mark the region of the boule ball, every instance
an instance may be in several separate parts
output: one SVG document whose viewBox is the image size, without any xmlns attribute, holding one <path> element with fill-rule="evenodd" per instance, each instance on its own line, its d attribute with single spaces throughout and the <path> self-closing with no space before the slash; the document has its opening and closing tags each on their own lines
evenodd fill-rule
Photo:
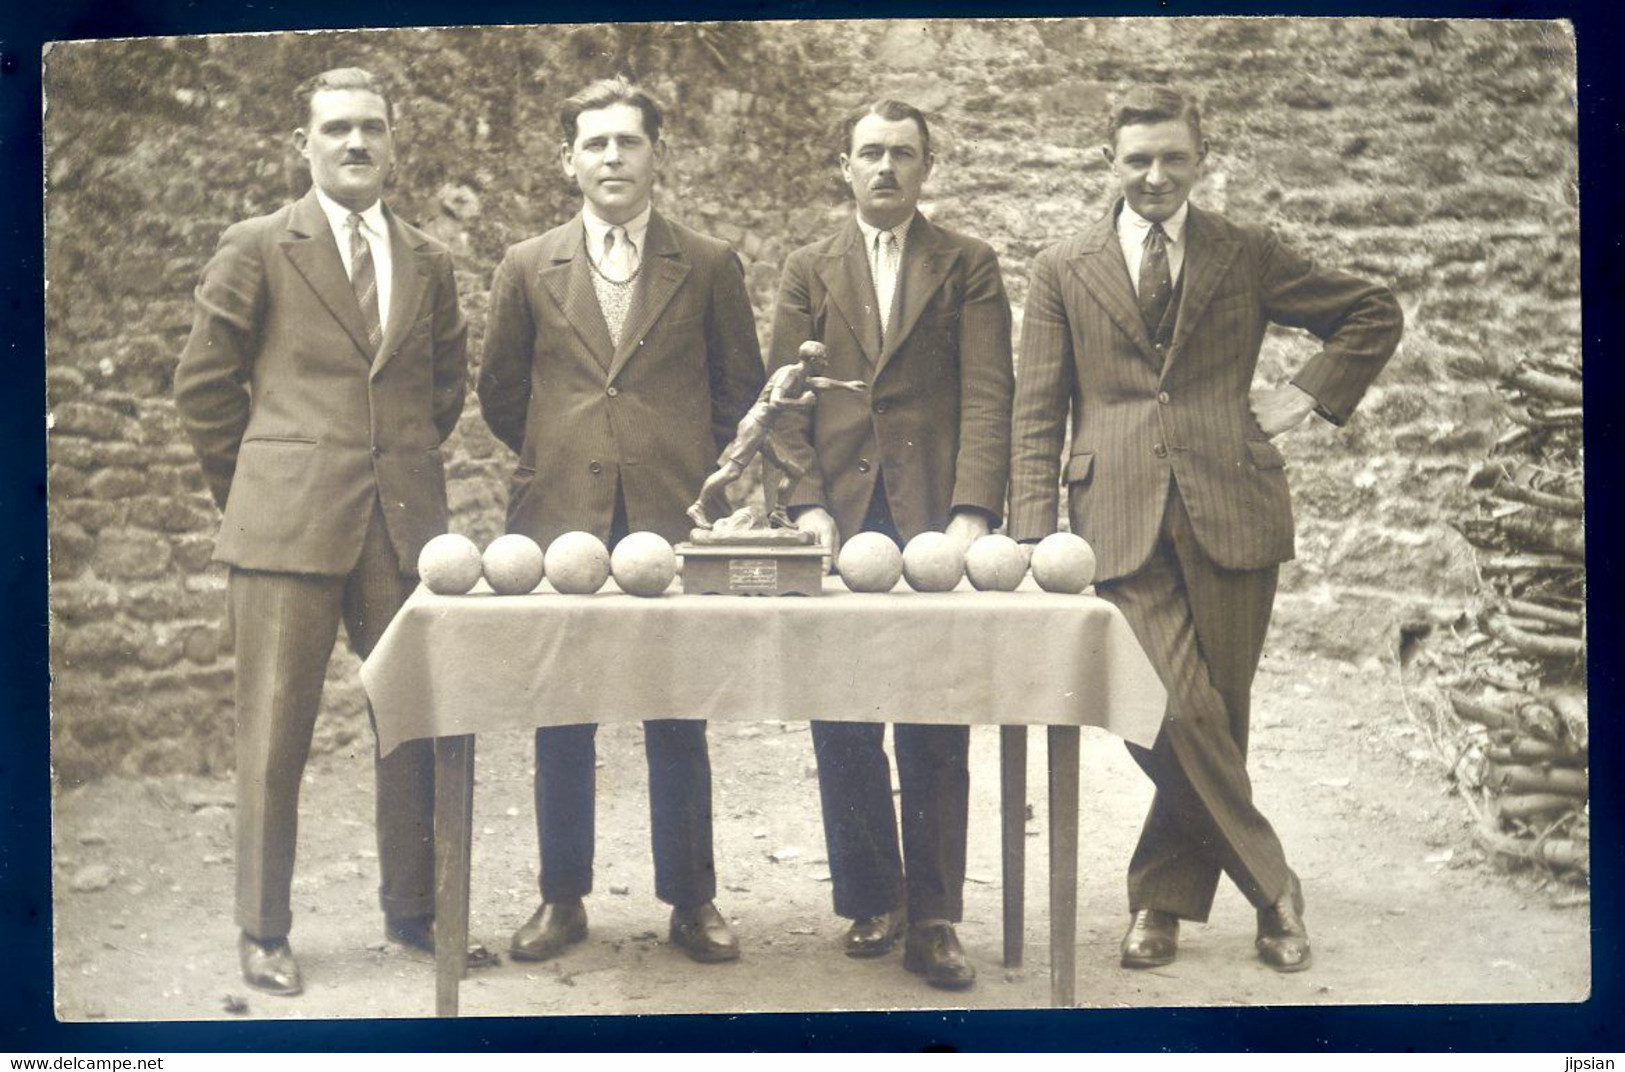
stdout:
<svg viewBox="0 0 1625 1072">
<path fill-rule="evenodd" d="M 1087 541 L 1073 533 L 1058 532 L 1046 537 L 1034 548 L 1030 566 L 1034 579 L 1046 591 L 1065 594 L 1076 594 L 1081 592 L 1093 581 L 1096 570 L 1096 556 Z"/>
<path fill-rule="evenodd" d="M 417 565 L 421 581 L 431 592 L 444 595 L 459 595 L 468 593 L 480 579 L 482 572 L 482 561 L 479 549 L 469 538 L 458 534 L 446 533 L 429 540 L 421 550 Z"/>
<path fill-rule="evenodd" d="M 653 532 L 641 531 L 629 534 L 618 542 L 610 558 L 611 570 L 617 584 L 622 590 L 636 596 L 647 597 L 659 596 L 666 591 L 676 574 L 676 557 L 671 544 L 661 536 Z"/>
<path fill-rule="evenodd" d="M 597 592 L 608 578 L 610 571 L 610 555 L 603 542 L 591 533 L 576 531 L 558 536 L 547 548 L 544 558 L 545 574 L 556 591 L 562 594 L 586 595 Z"/>
<path fill-rule="evenodd" d="M 903 555 L 893 540 L 878 532 L 869 531 L 856 534 L 842 545 L 837 560 L 837 569 L 848 589 L 855 592 L 889 592 L 903 575 Z"/>
<path fill-rule="evenodd" d="M 535 589 L 544 576 L 544 555 L 538 544 L 523 534 L 511 533 L 496 538 L 488 545 L 482 557 L 484 575 L 488 584 L 494 592 L 500 595 L 528 594 Z"/>
<path fill-rule="evenodd" d="M 1019 544 L 1009 537 L 1001 534 L 991 534 L 978 538 L 966 553 L 965 570 L 973 586 L 982 591 L 1013 591 L 1021 582 L 1026 573 L 1026 559 Z"/>
<path fill-rule="evenodd" d="M 922 532 L 907 542 L 902 555 L 904 576 L 910 586 L 920 592 L 946 592 L 952 590 L 964 575 L 965 557 L 956 542 L 941 532 Z"/>
</svg>

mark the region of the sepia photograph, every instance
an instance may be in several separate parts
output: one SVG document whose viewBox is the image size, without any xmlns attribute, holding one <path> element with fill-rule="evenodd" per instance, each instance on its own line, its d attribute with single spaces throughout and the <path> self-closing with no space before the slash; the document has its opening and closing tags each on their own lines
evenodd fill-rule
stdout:
<svg viewBox="0 0 1625 1072">
<path fill-rule="evenodd" d="M 1575 1004 L 1593 994 L 1577 38 L 1566 20 L 1070 17 L 607 23 L 341 30 L 51 41 L 43 52 L 52 1002 L 61 1023 L 982 1010 Z"/>
</svg>

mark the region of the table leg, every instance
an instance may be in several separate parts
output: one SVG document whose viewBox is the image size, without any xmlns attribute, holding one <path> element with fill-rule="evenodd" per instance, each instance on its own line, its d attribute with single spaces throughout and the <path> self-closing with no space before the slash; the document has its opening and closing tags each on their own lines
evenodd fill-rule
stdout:
<svg viewBox="0 0 1625 1072">
<path fill-rule="evenodd" d="M 1020 967 L 1023 959 L 1027 737 L 1026 726 L 1015 725 L 1000 727 L 1002 845 L 1003 867 L 1002 873 L 1004 964 L 1008 968 Z"/>
<path fill-rule="evenodd" d="M 451 1017 L 458 1016 L 460 982 L 465 972 L 468 938 L 474 751 L 473 735 L 438 738 L 435 742 L 435 844 L 436 1016 Z"/>
<path fill-rule="evenodd" d="M 1048 728 L 1050 834 L 1049 839 L 1050 871 L 1051 1005 L 1068 1009 L 1075 1005 L 1079 798 L 1079 760 L 1080 732 L 1078 727 L 1057 725 Z"/>
</svg>

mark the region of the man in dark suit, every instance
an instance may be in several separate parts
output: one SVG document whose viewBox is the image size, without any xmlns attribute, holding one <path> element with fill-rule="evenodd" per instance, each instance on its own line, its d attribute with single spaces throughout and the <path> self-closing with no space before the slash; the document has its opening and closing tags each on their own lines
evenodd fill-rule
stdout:
<svg viewBox="0 0 1625 1072">
<path fill-rule="evenodd" d="M 1013 422 L 1011 531 L 1019 539 L 1034 540 L 1056 530 L 1059 483 L 1066 482 L 1071 529 L 1089 540 L 1099 557 L 1095 591 L 1119 607 L 1161 676 L 1170 696 L 1168 715 L 1153 749 L 1130 748 L 1158 788 L 1127 876 L 1131 921 L 1120 951 L 1124 967 L 1153 967 L 1175 959 L 1179 920 L 1205 921 L 1223 870 L 1258 909 L 1257 952 L 1281 972 L 1310 966 L 1301 887 L 1270 824 L 1255 806 L 1245 763 L 1251 686 L 1270 618 L 1279 564 L 1293 556 L 1293 523 L 1282 455 L 1270 440 L 1314 414 L 1343 425 L 1398 344 L 1403 318 L 1388 289 L 1314 264 L 1262 228 L 1240 225 L 1187 203 L 1207 154 L 1196 103 L 1165 87 L 1139 87 L 1128 92 L 1112 113 L 1104 152 L 1122 193 L 1111 213 L 1084 233 L 1040 252 L 1031 270 Z M 1251 390 L 1261 343 L 1269 323 L 1308 330 L 1323 345 L 1287 385 Z M 1063 470 L 1059 461 L 1070 409 L 1072 446 Z"/>
<path fill-rule="evenodd" d="M 805 470 L 790 488 L 787 505 L 799 528 L 815 533 L 835 556 L 843 536 L 864 531 L 882 532 L 900 544 L 925 531 L 945 531 L 964 548 L 999 523 L 1005 502 L 1012 384 L 1010 311 L 996 257 L 987 243 L 933 225 L 916 208 L 933 163 L 928 124 L 916 107 L 883 100 L 850 117 L 843 127 L 842 173 L 856 200 L 856 215 L 831 236 L 796 251 L 786 260 L 774 320 L 770 363 L 776 368 L 793 363 L 806 339 L 825 344 L 829 377 L 869 382 L 868 393 L 823 392 L 814 410 L 787 413 L 781 440 Z M 903 810 L 901 854 L 882 724 L 814 722 L 812 726 L 836 913 L 853 921 L 843 940 L 848 955 L 863 957 L 886 954 L 907 922 L 905 966 L 941 988 L 968 988 L 976 978 L 952 927 L 961 919 L 968 801 L 968 726 L 898 724 L 893 728 Z"/>
<path fill-rule="evenodd" d="M 563 170 L 583 191 L 583 212 L 568 223 L 511 247 L 495 274 L 478 393 L 484 417 L 495 435 L 519 454 L 509 491 L 507 529 L 546 544 L 567 531 L 588 530 L 612 545 L 631 531 L 653 531 L 673 542 L 688 536 L 686 508 L 765 379 L 740 261 L 726 244 L 683 227 L 652 210 L 651 195 L 663 152 L 660 109 L 645 91 L 620 78 L 595 83 L 567 101 L 561 110 Z M 715 906 L 710 767 L 703 720 L 658 720 L 645 723 L 657 897 L 673 906 L 670 941 L 701 962 L 737 959 L 738 942 Z M 536 732 L 536 798 L 543 903 L 513 937 L 512 955 L 523 960 L 546 960 L 587 936 L 583 897 L 591 890 L 594 840 L 595 724 L 543 727 Z"/>
<path fill-rule="evenodd" d="M 302 124 L 293 137 L 314 179 L 311 191 L 293 205 L 227 229 L 197 288 L 195 323 L 175 374 L 176 402 L 212 495 L 225 512 L 214 557 L 230 566 L 229 593 L 237 656 L 237 921 L 241 927 L 240 959 L 246 982 L 271 994 L 298 994 L 303 981 L 287 940 L 299 789 L 328 662 L 341 620 L 354 650 L 365 658 L 413 587 L 422 544 L 446 529 L 446 498 L 440 446 L 458 421 L 466 387 L 465 331 L 448 250 L 389 211 L 379 198 L 393 159 L 391 109 L 378 83 L 365 70 L 340 68 L 317 76 L 301 87 Z M 377 831 L 386 935 L 413 948 L 433 949 L 433 767 L 431 743 L 419 740 L 376 759 Z"/>
</svg>

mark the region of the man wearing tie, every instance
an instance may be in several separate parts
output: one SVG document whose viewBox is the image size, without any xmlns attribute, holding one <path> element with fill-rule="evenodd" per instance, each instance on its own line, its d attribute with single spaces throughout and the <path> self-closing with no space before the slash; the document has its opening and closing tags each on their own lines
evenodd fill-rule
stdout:
<svg viewBox="0 0 1625 1072">
<path fill-rule="evenodd" d="M 1263 228 L 1239 225 L 1187 202 L 1208 153 L 1196 103 L 1164 86 L 1129 90 L 1111 114 L 1104 154 L 1122 194 L 1110 213 L 1083 234 L 1044 250 L 1034 261 L 1024 323 L 1012 432 L 1011 533 L 1030 542 L 1056 530 L 1058 489 L 1065 480 L 1071 528 L 1089 540 L 1098 555 L 1096 593 L 1119 606 L 1169 691 L 1169 711 L 1153 749 L 1129 748 L 1158 788 L 1127 875 L 1131 921 L 1121 945 L 1121 964 L 1132 969 L 1166 965 L 1176 956 L 1179 921 L 1206 920 L 1222 870 L 1257 908 L 1256 952 L 1270 967 L 1290 973 L 1311 964 L 1302 890 L 1272 827 L 1255 805 L 1245 764 L 1251 687 L 1270 618 L 1279 564 L 1293 557 L 1293 524 L 1283 457 L 1271 440 L 1315 413 L 1337 426 L 1345 423 L 1398 344 L 1403 317 L 1388 289 L 1314 264 Z M 1287 385 L 1250 389 L 1266 327 L 1271 323 L 1307 330 L 1322 346 Z M 1059 458 L 1071 413 L 1071 447 L 1063 469 Z"/>
<path fill-rule="evenodd" d="M 450 252 L 397 217 L 379 199 L 393 160 L 391 109 L 380 85 L 368 72 L 353 68 L 328 71 L 302 85 L 295 146 L 309 163 L 313 188 L 293 205 L 227 229 L 197 288 L 194 325 L 174 377 L 177 407 L 223 517 L 214 557 L 230 566 L 228 590 L 236 646 L 237 772 L 237 919 L 241 968 L 248 985 L 282 996 L 302 991 L 301 973 L 288 943 L 299 790 L 332 646 L 341 620 L 355 653 L 365 658 L 413 587 L 422 544 L 446 529 L 446 495 L 440 446 L 459 420 L 466 387 L 465 323 L 459 309 Z M 433 757 L 430 742 L 417 740 L 376 759 L 380 895 L 389 939 L 423 951 L 433 949 Z M 491 957 L 476 947 L 475 963 Z"/>
<path fill-rule="evenodd" d="M 964 548 L 1000 522 L 1006 489 L 1012 380 L 1010 311 L 996 257 L 987 243 L 933 225 L 916 208 L 933 162 L 928 124 L 918 108 L 886 99 L 850 116 L 843 126 L 842 175 L 854 194 L 857 213 L 831 236 L 791 253 L 783 272 L 774 320 L 770 365 L 790 365 L 807 339 L 825 344 L 829 377 L 869 382 L 868 393 L 820 393 L 815 409 L 786 413 L 780 439 L 804 471 L 790 488 L 787 507 L 801 529 L 815 533 L 835 556 L 843 536 L 862 531 L 881 531 L 900 545 L 923 531 L 945 531 Z M 870 957 L 887 953 L 906 926 L 904 966 L 940 988 L 969 988 L 976 975 L 953 930 L 962 913 L 968 797 L 968 726 L 898 724 L 893 728 L 903 811 L 901 853 L 882 723 L 818 722 L 812 725 L 836 914 L 853 920 L 842 941 L 849 956 Z"/>
<path fill-rule="evenodd" d="M 726 244 L 683 227 L 652 209 L 652 192 L 663 153 L 660 109 L 648 94 L 622 77 L 594 83 L 564 103 L 562 170 L 583 192 L 583 211 L 568 223 L 509 248 L 494 277 L 478 393 L 483 414 L 493 433 L 519 455 L 509 488 L 507 528 L 543 545 L 569 530 L 588 530 L 612 545 L 631 531 L 653 531 L 674 542 L 688 537 L 686 508 L 765 380 L 741 263 Z M 696 961 L 737 959 L 738 942 L 713 903 L 716 890 L 712 845 L 711 775 L 703 720 L 658 720 L 644 723 L 657 898 L 672 905 L 670 940 Z M 541 905 L 512 938 L 515 959 L 546 960 L 587 937 L 584 896 L 591 891 L 594 842 L 595 724 L 547 726 L 536 731 L 535 799 L 541 857 Z"/>
</svg>

